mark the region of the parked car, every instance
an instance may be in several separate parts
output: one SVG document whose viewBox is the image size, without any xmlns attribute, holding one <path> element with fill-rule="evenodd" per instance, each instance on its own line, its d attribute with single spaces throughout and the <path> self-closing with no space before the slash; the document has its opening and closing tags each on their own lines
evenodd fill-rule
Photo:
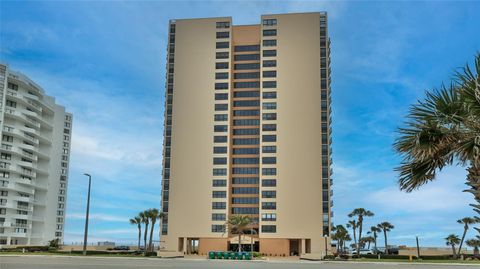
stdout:
<svg viewBox="0 0 480 269">
<path fill-rule="evenodd" d="M 370 255 L 375 253 L 371 250 L 369 249 L 368 249 L 360 249 L 359 253 L 361 254 L 359 255 Z"/>
<path fill-rule="evenodd" d="M 126 251 L 130 250 L 130 247 L 128 246 L 117 246 L 112 249 L 114 250 L 119 250 Z"/>
</svg>

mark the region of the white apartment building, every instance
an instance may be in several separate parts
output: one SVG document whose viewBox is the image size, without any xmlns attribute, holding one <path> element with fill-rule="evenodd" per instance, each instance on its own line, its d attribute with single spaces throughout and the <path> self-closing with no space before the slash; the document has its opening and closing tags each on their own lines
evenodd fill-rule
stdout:
<svg viewBox="0 0 480 269">
<path fill-rule="evenodd" d="M 45 94 L 43 89 L 23 74 L 10 70 L 7 65 L 0 64 L 0 130 L 2 140 L 0 150 L 0 248 L 16 245 L 45 245 L 50 240 L 58 238 L 63 243 L 67 187 L 72 124 L 72 115 L 66 112 L 64 107 L 57 105 L 54 98 Z"/>
</svg>

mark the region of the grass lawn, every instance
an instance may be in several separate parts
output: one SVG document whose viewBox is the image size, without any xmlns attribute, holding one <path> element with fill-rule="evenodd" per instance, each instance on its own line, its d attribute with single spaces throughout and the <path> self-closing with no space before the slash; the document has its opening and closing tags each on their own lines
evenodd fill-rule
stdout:
<svg viewBox="0 0 480 269">
<path fill-rule="evenodd" d="M 348 261 L 363 262 L 393 262 L 412 263 L 451 263 L 472 264 L 479 264 L 480 266 L 480 261 L 476 260 L 446 260 L 448 259 L 442 260 L 414 260 L 411 262 L 409 260 L 405 259 L 376 259 L 366 258 L 363 258 L 359 259 L 352 259 Z"/>
</svg>

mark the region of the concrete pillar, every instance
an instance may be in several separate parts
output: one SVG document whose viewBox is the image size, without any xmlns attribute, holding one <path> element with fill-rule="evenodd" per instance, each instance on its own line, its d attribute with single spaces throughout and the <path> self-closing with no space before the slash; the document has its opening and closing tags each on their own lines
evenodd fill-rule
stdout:
<svg viewBox="0 0 480 269">
<path fill-rule="evenodd" d="M 304 255 L 306 252 L 306 241 L 305 239 L 301 239 L 301 247 L 300 251 L 301 255 Z"/>
</svg>

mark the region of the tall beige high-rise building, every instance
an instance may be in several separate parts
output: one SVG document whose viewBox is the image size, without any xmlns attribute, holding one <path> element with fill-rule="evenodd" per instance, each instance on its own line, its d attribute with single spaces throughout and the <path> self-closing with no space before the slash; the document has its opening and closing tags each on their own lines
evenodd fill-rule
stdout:
<svg viewBox="0 0 480 269">
<path fill-rule="evenodd" d="M 22 245 L 47 245 L 48 241 L 56 239 L 63 243 L 67 190 L 72 122 L 72 114 L 66 112 L 64 107 L 56 104 L 54 98 L 47 95 L 42 88 L 22 73 L 11 70 L 8 66 L 0 64 L 0 131 L 2 138 L 0 150 L 0 248 Z"/>
<path fill-rule="evenodd" d="M 225 229 L 225 222 L 231 215 L 248 215 L 254 222 L 249 233 L 241 238 L 242 249 L 249 250 L 252 243 L 255 250 L 268 255 L 323 255 L 329 239 L 331 220 L 331 158 L 329 41 L 326 12 L 270 15 L 261 16 L 261 24 L 234 26 L 230 17 L 174 20 L 170 21 L 167 68 L 162 210 L 167 215 L 161 223 L 161 250 L 185 253 L 198 252 L 203 255 L 212 250 L 234 250 L 238 248 L 238 236 Z"/>
</svg>

